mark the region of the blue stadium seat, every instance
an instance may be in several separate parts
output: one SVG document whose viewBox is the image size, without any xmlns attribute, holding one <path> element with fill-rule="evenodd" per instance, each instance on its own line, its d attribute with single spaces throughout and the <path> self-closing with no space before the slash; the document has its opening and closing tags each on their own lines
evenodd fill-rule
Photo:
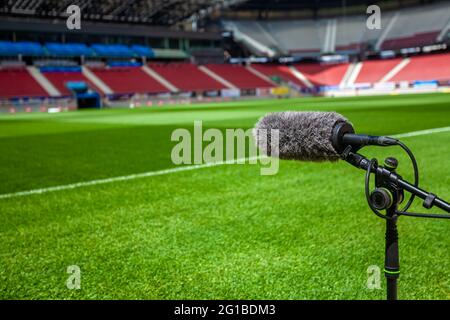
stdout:
<svg viewBox="0 0 450 320">
<path fill-rule="evenodd" d="M 149 47 L 138 45 L 132 45 L 131 48 L 138 56 L 150 58 L 154 57 L 154 53 L 152 49 Z"/>
<path fill-rule="evenodd" d="M 53 56 L 74 57 L 72 56 L 93 56 L 93 51 L 84 44 L 72 43 L 60 44 L 62 43 L 46 43 L 45 46 L 50 55 Z"/>
<path fill-rule="evenodd" d="M 13 56 L 21 54 L 28 56 L 42 56 L 46 55 L 44 49 L 39 43 L 35 42 L 18 42 L 0 41 L 0 55 L 7 56 Z"/>
<path fill-rule="evenodd" d="M 89 88 L 86 82 L 80 81 L 70 81 L 66 83 L 66 87 L 70 90 L 77 93 L 83 93 L 87 92 Z"/>
<path fill-rule="evenodd" d="M 131 49 L 127 46 L 123 45 L 110 45 L 98 44 L 94 44 L 91 46 L 98 56 L 107 57 L 118 57 L 131 58 L 135 56 L 134 52 L 130 50 Z"/>
<path fill-rule="evenodd" d="M 42 73 L 52 72 L 53 73 L 58 72 L 62 72 L 66 73 L 70 72 L 74 72 L 78 73 L 82 71 L 81 67 L 79 66 L 43 66 L 39 68 Z"/>
<path fill-rule="evenodd" d="M 13 55 L 17 55 L 16 51 L 11 42 L 4 41 L 0 41 L 0 55 L 5 56 Z"/>
<path fill-rule="evenodd" d="M 142 63 L 133 61 L 110 61 L 106 64 L 111 67 L 141 67 L 142 65 Z"/>
</svg>

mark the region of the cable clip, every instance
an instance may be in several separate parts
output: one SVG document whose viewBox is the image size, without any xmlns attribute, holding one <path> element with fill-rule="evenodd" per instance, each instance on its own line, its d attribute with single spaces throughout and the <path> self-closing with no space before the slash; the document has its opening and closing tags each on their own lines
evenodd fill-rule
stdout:
<svg viewBox="0 0 450 320">
<path fill-rule="evenodd" d="M 434 202 L 437 197 L 435 194 L 431 193 L 429 193 L 425 199 L 423 203 L 423 207 L 427 208 L 425 209 L 430 209 L 433 205 Z"/>
<path fill-rule="evenodd" d="M 352 150 L 352 148 L 349 144 L 344 150 L 341 155 L 341 159 L 344 160 L 346 160 L 348 158 L 349 154 Z"/>
</svg>

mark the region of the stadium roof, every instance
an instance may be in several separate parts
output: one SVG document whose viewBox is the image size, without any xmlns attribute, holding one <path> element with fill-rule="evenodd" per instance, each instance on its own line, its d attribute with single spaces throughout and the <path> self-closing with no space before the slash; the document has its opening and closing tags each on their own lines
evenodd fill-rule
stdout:
<svg viewBox="0 0 450 320">
<path fill-rule="evenodd" d="M 241 0 L 149 0 L 48 0 L 34 1 L 24 0 L 10 1 L 0 0 L 0 14 L 12 16 L 23 16 L 49 18 L 63 18 L 67 17 L 66 10 L 69 5 L 77 5 L 81 8 L 82 19 L 93 21 L 103 21 L 134 23 L 157 25 L 173 25 L 184 20 L 204 17 L 214 11 L 221 10 L 231 5 L 235 5 L 245 1 Z"/>
<path fill-rule="evenodd" d="M 5 0 L 0 0 L 0 15 L 25 17 L 57 19 L 58 18 L 65 19 L 67 15 L 66 10 L 68 6 L 74 4 L 80 6 L 82 19 L 92 21 L 133 23 L 150 25 L 169 26 L 176 25 L 182 22 L 191 22 L 211 16 L 220 17 L 222 12 L 237 13 L 244 11 L 264 12 L 269 11 L 296 11 L 307 10 L 315 12 L 324 8 L 345 8 L 360 5 L 367 5 L 377 3 L 387 3 L 398 7 L 435 2 L 443 0 L 411 0 L 407 1 L 397 0 L 375 0 L 371 1 L 365 0 L 42 0 L 38 1 L 22 0 L 11 1 Z"/>
<path fill-rule="evenodd" d="M 389 2 L 399 6 L 399 7 L 404 6 L 436 2 L 442 0 L 411 0 L 407 1 L 395 0 L 325 0 L 249 0 L 236 5 L 232 5 L 233 9 L 246 10 L 266 10 L 277 11 L 300 10 L 304 9 L 317 10 L 324 8 L 336 8 L 356 6 L 362 5 L 367 6 L 372 4 Z"/>
</svg>

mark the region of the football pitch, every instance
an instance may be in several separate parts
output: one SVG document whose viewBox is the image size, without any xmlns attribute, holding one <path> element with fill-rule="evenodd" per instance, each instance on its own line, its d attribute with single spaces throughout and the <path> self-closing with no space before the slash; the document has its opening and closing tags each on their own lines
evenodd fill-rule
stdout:
<svg viewBox="0 0 450 320">
<path fill-rule="evenodd" d="M 358 133 L 381 135 L 396 135 L 430 129 L 450 127 L 450 94 L 418 95 L 342 98 L 314 98 L 237 102 L 74 112 L 54 114 L 30 114 L 0 115 L 0 298 L 5 299 L 385 299 L 385 279 L 381 273 L 381 289 L 369 289 L 367 283 L 369 266 L 384 266 L 384 222 L 369 210 L 364 195 L 364 173 L 345 163 L 314 163 L 281 161 L 278 174 L 262 177 L 259 165 L 221 165 L 176 171 L 170 154 L 176 142 L 171 141 L 171 133 L 179 127 L 193 131 L 194 121 L 203 121 L 203 129 L 251 128 L 260 117 L 269 112 L 290 110 L 305 111 L 336 111 L 347 117 L 354 125 Z M 450 221 L 399 217 L 401 275 L 399 282 L 399 299 L 450 299 Z M 418 160 L 421 177 L 420 186 L 446 199 L 450 200 L 450 129 L 407 135 L 401 139 L 411 148 Z M 382 160 L 391 155 L 398 157 L 400 175 L 412 181 L 411 167 L 406 155 L 398 148 L 370 148 L 361 150 L 364 155 Z M 73 291 L 67 287 L 67 268 L 74 265 L 80 268 L 81 289 Z M 417 199 L 413 210 L 424 211 Z M 145 172 L 145 177 L 128 177 Z M 89 183 L 98 179 L 106 183 Z M 104 180 L 124 176 L 129 178 Z"/>
</svg>

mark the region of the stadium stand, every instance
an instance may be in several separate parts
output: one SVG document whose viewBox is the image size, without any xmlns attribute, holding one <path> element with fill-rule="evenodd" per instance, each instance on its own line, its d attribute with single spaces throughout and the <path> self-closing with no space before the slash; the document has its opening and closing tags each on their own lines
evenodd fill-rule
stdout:
<svg viewBox="0 0 450 320">
<path fill-rule="evenodd" d="M 63 96 L 71 96 L 72 92 L 68 89 L 67 84 L 70 82 L 83 82 L 89 85 L 89 87 L 97 92 L 102 93 L 102 91 L 96 87 L 93 83 L 82 74 L 80 67 L 53 67 L 49 68 L 47 67 L 43 67 L 39 69 L 45 77 L 53 84 Z"/>
<path fill-rule="evenodd" d="M 338 18 L 336 26 L 336 38 L 334 47 L 334 51 L 339 52 L 352 52 L 360 50 L 364 47 L 364 42 L 368 40 L 365 37 L 367 28 L 361 28 L 361 25 L 365 25 L 366 21 L 365 17 L 345 17 L 343 18 Z"/>
<path fill-rule="evenodd" d="M 123 45 L 113 45 L 97 44 L 93 44 L 91 47 L 98 56 L 107 57 L 115 57 L 130 58 L 134 57 L 135 53 L 127 46 Z"/>
<path fill-rule="evenodd" d="M 373 84 L 378 82 L 390 71 L 397 65 L 399 64 L 402 59 L 400 57 L 395 59 L 381 60 L 365 61 L 362 63 L 362 67 L 359 73 L 356 78 L 355 83 L 368 83 Z"/>
<path fill-rule="evenodd" d="M 407 81 L 411 82 L 418 81 L 434 81 L 432 80 L 441 81 L 450 81 L 450 54 L 434 54 L 436 55 L 423 56 L 419 56 L 410 58 L 410 62 L 390 80 L 394 82 Z"/>
<path fill-rule="evenodd" d="M 282 50 L 291 53 L 314 53 L 324 51 L 325 46 L 324 42 L 327 25 L 327 22 L 321 21 L 312 21 L 307 20 L 303 21 L 298 21 L 266 22 L 266 28 L 269 32 L 273 32 L 273 36 L 278 39 L 282 47 Z"/>
<path fill-rule="evenodd" d="M 165 64 L 153 63 L 148 66 L 181 91 L 191 91 L 220 90 L 226 88 L 223 84 L 212 78 L 202 71 L 195 65 L 187 63 L 175 63 Z"/>
<path fill-rule="evenodd" d="M 402 11 L 397 13 L 395 20 L 386 37 L 381 47 L 384 50 L 405 48 L 433 44 L 436 40 L 441 31 L 445 28 L 450 19 L 450 11 L 448 8 L 448 3 L 432 5 L 427 7 L 427 11 L 420 8 L 414 8 Z"/>
<path fill-rule="evenodd" d="M 84 44 L 70 43 L 64 43 L 66 44 L 58 43 L 45 43 L 45 47 L 50 56 L 61 57 L 73 57 L 82 56 L 89 57 L 93 56 L 93 51 Z"/>
<path fill-rule="evenodd" d="M 253 64 L 251 67 L 255 69 L 271 79 L 279 77 L 283 82 L 291 83 L 301 88 L 305 88 L 305 84 L 294 75 L 287 65 L 285 66 L 273 64 Z"/>
<path fill-rule="evenodd" d="M 271 32 L 267 31 L 261 23 L 257 21 L 233 21 L 235 22 L 228 21 L 224 21 L 225 26 L 229 26 L 231 28 L 237 28 L 241 32 L 246 35 L 267 46 L 272 49 L 276 49 L 280 47 L 280 43 L 274 38 Z"/>
<path fill-rule="evenodd" d="M 239 65 L 219 64 L 209 64 L 205 66 L 213 72 L 219 76 L 232 84 L 236 87 L 240 89 L 245 89 L 268 88 L 275 86 L 266 80 L 256 75 L 247 69 L 243 66 Z"/>
<path fill-rule="evenodd" d="M 7 69 L 5 70 L 0 70 L 0 97 L 7 98 L 34 97 L 46 97 L 49 95 L 30 74 L 27 69 Z"/>
<path fill-rule="evenodd" d="M 227 20 L 223 22 L 224 28 L 232 31 L 236 29 L 250 37 L 242 40 L 250 49 L 255 48 L 255 43 L 259 43 L 263 46 L 288 54 L 315 55 L 320 53 L 341 52 L 353 52 L 362 49 L 366 46 L 376 49 L 388 50 L 433 44 L 438 40 L 439 36 L 450 23 L 450 10 L 448 10 L 448 3 L 438 3 L 433 5 L 429 5 L 425 11 L 421 8 L 409 8 L 398 11 L 382 13 L 382 29 L 369 30 L 366 26 L 366 16 L 347 16 L 336 18 L 330 18 L 295 20 L 265 21 L 254 22 L 239 20 Z"/>
<path fill-rule="evenodd" d="M 155 56 L 155 52 L 150 47 L 139 45 L 132 45 L 131 47 L 124 45 L 117 45 L 95 44 L 89 47 L 85 44 L 75 43 L 47 43 L 43 46 L 37 42 L 20 42 L 0 41 L 0 56 L 16 56 L 20 55 L 27 56 L 38 56 L 61 57 L 76 57 L 80 56 L 91 57 L 95 56 L 109 58 L 123 58 L 146 57 L 151 58 Z M 181 57 L 185 58 L 186 54 Z"/>
<path fill-rule="evenodd" d="M 139 67 L 111 67 L 113 68 L 95 69 L 90 70 L 117 94 L 152 93 L 168 92 L 168 89 L 147 74 Z"/>
<path fill-rule="evenodd" d="M 349 66 L 346 62 L 342 64 L 329 65 L 317 64 L 308 64 L 296 65 L 295 68 L 308 78 L 310 82 L 317 86 L 339 86 Z"/>
<path fill-rule="evenodd" d="M 407 57 L 413 54 L 423 54 L 427 52 L 422 46 L 439 43 L 440 48 L 431 50 L 447 50 L 450 40 L 450 12 L 446 3 L 442 1 L 429 5 L 409 8 L 393 9 L 382 14 L 382 30 L 369 30 L 366 26 L 366 15 L 340 15 L 332 12 L 324 15 L 301 17 L 293 20 L 265 18 L 249 20 L 231 17 L 215 21 L 218 35 L 221 24 L 239 34 L 238 55 L 230 54 L 224 44 L 214 45 L 212 40 L 196 39 L 202 32 L 196 33 L 192 44 L 184 38 L 185 30 L 169 30 L 177 35 L 173 38 L 167 37 L 161 42 L 148 38 L 142 38 L 133 45 L 134 34 L 127 34 L 125 39 L 120 35 L 109 35 L 105 38 L 83 34 L 73 38 L 67 34 L 58 42 L 51 37 L 25 37 L 19 40 L 35 39 L 35 41 L 0 41 L 0 67 L 2 86 L 0 97 L 68 97 L 72 92 L 66 87 L 69 82 L 84 83 L 103 96 L 145 94 L 154 96 L 161 93 L 192 97 L 206 95 L 205 91 L 218 91 L 224 89 L 242 89 L 242 95 L 255 94 L 253 89 L 273 87 L 286 84 L 302 93 L 315 93 L 328 90 L 354 89 L 355 84 L 373 85 L 382 82 L 388 82 L 443 81 L 449 81 L 449 54 L 438 54 Z M 132 8 L 121 2 L 114 0 L 101 4 L 88 0 L 82 0 L 84 8 L 90 12 L 100 12 L 113 15 L 106 19 L 119 20 L 133 12 L 147 12 L 151 6 L 161 5 L 160 1 L 130 1 Z M 29 9 L 29 15 L 51 17 L 51 5 L 60 6 L 53 1 L 23 1 L 12 6 L 6 5 L 0 10 L 11 10 L 20 15 Z M 383 60 L 365 60 L 376 56 L 392 58 Z M 145 16 L 132 16 L 137 21 L 145 22 Z M 143 43 L 161 45 L 165 48 L 151 47 Z M 323 61 L 333 61 L 338 63 L 324 65 Z M 226 56 L 232 63 L 222 63 Z M 265 62 L 243 66 L 254 61 Z M 397 50 L 408 47 L 413 51 Z M 164 34 L 170 29 L 159 29 Z M 140 29 L 132 27 L 130 32 Z"/>
<path fill-rule="evenodd" d="M 20 42 L 0 41 L 0 55 L 5 56 L 16 56 L 20 54 L 30 56 L 43 56 L 46 54 L 43 48 L 39 43 L 35 42 Z"/>
<path fill-rule="evenodd" d="M 153 51 L 150 47 L 148 47 L 140 45 L 132 45 L 131 48 L 132 52 L 133 50 L 136 55 L 143 57 L 151 58 L 155 56 L 154 52 Z"/>
</svg>

